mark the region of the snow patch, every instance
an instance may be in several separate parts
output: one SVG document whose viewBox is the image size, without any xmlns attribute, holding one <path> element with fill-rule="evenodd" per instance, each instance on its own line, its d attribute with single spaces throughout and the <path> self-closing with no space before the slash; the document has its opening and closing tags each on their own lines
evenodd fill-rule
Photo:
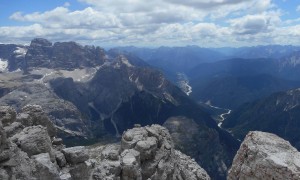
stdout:
<svg viewBox="0 0 300 180">
<path fill-rule="evenodd" d="M 46 85 L 48 80 L 52 78 L 57 77 L 71 78 L 76 82 L 86 82 L 91 80 L 95 75 L 97 71 L 101 69 L 104 65 L 93 68 L 75 69 L 71 71 L 67 70 L 59 70 L 43 68 L 39 68 L 32 71 L 33 74 L 37 74 L 42 75 L 44 76 L 42 78 L 37 81 Z"/>
<path fill-rule="evenodd" d="M 26 54 L 28 49 L 19 47 L 17 47 L 17 48 L 14 52 L 14 53 L 16 56 L 17 57 L 25 57 Z"/>
<path fill-rule="evenodd" d="M 1 59 L 0 57 L 0 72 L 8 71 L 7 66 L 8 68 L 8 61 L 4 59 Z"/>
</svg>

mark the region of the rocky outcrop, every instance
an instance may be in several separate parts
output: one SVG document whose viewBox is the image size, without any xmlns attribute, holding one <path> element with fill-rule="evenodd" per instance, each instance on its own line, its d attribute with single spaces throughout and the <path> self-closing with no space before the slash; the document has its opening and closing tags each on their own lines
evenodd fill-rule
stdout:
<svg viewBox="0 0 300 180">
<path fill-rule="evenodd" d="M 125 131 L 122 137 L 121 144 L 112 144 L 104 146 L 96 145 L 89 147 L 80 146 L 67 148 L 63 145 L 61 139 L 55 137 L 55 131 L 51 131 L 53 126 L 40 107 L 35 105 L 27 105 L 19 115 L 12 108 L 0 106 L 1 117 L 0 126 L 0 179 L 6 180 L 11 179 L 26 179 L 37 180 L 42 177 L 46 180 L 112 180 L 110 179 L 137 180 L 147 179 L 158 180 L 171 180 L 175 179 L 184 180 L 206 180 L 210 178 L 206 172 L 191 158 L 174 149 L 174 146 L 169 133 L 166 129 L 158 125 L 135 128 Z M 7 133 L 5 129 L 19 129 L 15 132 Z M 20 116 L 24 118 L 15 118 Z M 15 123 L 20 124 L 17 127 Z"/>
<path fill-rule="evenodd" d="M 237 154 L 234 159 L 231 169 L 229 170 L 228 179 L 231 180 L 238 180 L 248 179 L 257 180 L 262 179 L 271 180 L 278 179 L 293 180 L 300 179 L 300 154 L 289 142 L 284 140 L 273 134 L 255 131 L 249 132 L 242 144 Z"/>
<path fill-rule="evenodd" d="M 169 133 L 166 129 L 158 125 L 154 125 L 143 127 L 130 129 L 123 133 L 121 145 L 111 145 L 104 147 L 100 155 L 95 158 L 100 160 L 95 163 L 96 167 L 93 173 L 93 179 L 118 179 L 119 176 L 122 179 L 137 179 L 139 180 L 144 179 L 161 180 L 184 179 L 194 180 L 203 179 L 210 179 L 208 175 L 194 160 L 174 149 L 174 146 Z"/>
<path fill-rule="evenodd" d="M 223 144 L 218 136 L 218 132 L 216 130 L 212 129 L 207 130 L 197 124 L 194 119 L 189 118 L 181 116 L 175 116 L 167 119 L 163 126 L 167 128 L 171 135 L 175 145 L 175 148 L 188 155 L 195 158 L 196 161 L 208 172 L 212 179 L 226 179 L 228 169 L 231 165 L 231 162 L 235 154 L 227 153 L 223 153 L 230 148 L 234 148 L 236 145 L 233 143 L 230 147 Z M 225 135 L 222 135 L 222 139 L 226 137 Z"/>
<path fill-rule="evenodd" d="M 22 123 L 25 127 L 39 124 L 47 127 L 48 132 L 51 137 L 57 132 L 60 137 L 74 137 L 78 136 L 85 137 L 91 136 L 87 126 L 86 119 L 84 119 L 80 111 L 72 103 L 59 98 L 55 93 L 42 84 L 25 84 L 17 88 L 8 94 L 0 98 L 0 105 L 4 105 L 14 107 L 19 113 L 17 117 L 17 121 Z M 37 105 L 31 105 L 33 104 L 39 104 Z M 43 112 L 40 111 L 43 109 Z"/>
<path fill-rule="evenodd" d="M 0 106 L 0 110 L 1 114 L 0 119 L 0 179 L 6 180 L 11 179 L 28 179 L 37 180 L 42 178 L 46 180 L 60 179 L 64 179 L 65 176 L 75 180 L 78 176 L 77 172 L 82 172 L 78 170 L 73 170 L 79 167 L 82 169 L 81 164 L 88 159 L 88 155 L 84 154 L 84 159 L 80 158 L 80 162 L 76 156 L 72 156 L 72 160 L 64 156 L 63 152 L 68 151 L 69 148 L 65 148 L 60 139 L 56 137 L 56 132 L 53 124 L 45 114 L 39 105 L 26 105 L 18 115 L 11 107 L 5 106 Z M 79 157 L 83 156 L 81 151 L 77 150 L 75 152 L 80 154 Z M 76 161 L 74 164 L 74 158 Z"/>
</svg>

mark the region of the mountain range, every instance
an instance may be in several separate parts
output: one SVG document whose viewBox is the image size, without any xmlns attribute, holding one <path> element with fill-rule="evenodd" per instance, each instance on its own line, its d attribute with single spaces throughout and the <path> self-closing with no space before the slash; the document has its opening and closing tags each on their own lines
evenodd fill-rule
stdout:
<svg viewBox="0 0 300 180">
<path fill-rule="evenodd" d="M 164 124 L 172 130 L 174 136 L 178 134 L 188 139 L 196 145 L 194 148 L 186 147 L 183 140 L 179 139 L 175 145 L 192 157 L 215 179 L 224 179 L 233 157 L 240 143 L 226 131 L 219 128 L 216 123 L 204 109 L 191 99 L 175 85 L 166 78 L 162 72 L 152 67 L 135 55 L 121 54 L 114 50 L 108 51 L 98 47 L 90 46 L 82 46 L 74 42 L 64 42 L 52 43 L 45 39 L 33 39 L 30 46 L 24 46 L 19 63 L 7 57 L 16 56 L 16 51 L 19 47 L 15 45 L 15 49 L 0 57 L 8 64 L 1 74 L 0 89 L 0 104 L 13 106 L 18 112 L 25 106 L 29 104 L 37 104 L 41 106 L 54 124 L 60 137 L 69 145 L 77 145 L 118 139 L 124 131 L 137 125 Z M 180 127 L 176 128 L 169 124 L 185 123 L 187 118 L 195 128 L 194 132 L 186 136 Z M 7 67 L 15 67 L 10 69 Z"/>
<path fill-rule="evenodd" d="M 227 129 L 239 139 L 243 139 L 249 131 L 257 130 L 276 134 L 281 137 L 289 141 L 294 146 L 299 150 L 300 148 L 299 120 L 300 112 L 300 89 L 294 89 L 288 91 L 275 93 L 265 98 L 249 103 L 244 104 L 236 110 L 232 112 L 224 122 L 223 121 L 222 127 Z"/>
<path fill-rule="evenodd" d="M 265 46 L 238 48 L 201 48 L 196 46 L 178 47 L 143 48 L 131 47 L 119 47 L 108 50 L 93 46 L 83 46 L 75 42 L 57 42 L 53 43 L 45 39 L 37 38 L 32 40 L 29 46 L 24 45 L 0 44 L 0 105 L 10 105 L 19 112 L 29 104 L 36 104 L 40 106 L 54 125 L 59 137 L 69 146 L 99 143 L 117 142 L 125 131 L 130 128 L 155 124 L 160 124 L 168 129 L 173 140 L 175 147 L 193 158 L 206 170 L 212 179 L 225 179 L 235 154 L 242 140 L 250 130 L 259 130 L 273 133 L 291 142 L 295 147 L 299 149 L 297 118 L 300 114 L 298 108 L 300 79 L 300 48 L 295 46 Z"/>
</svg>

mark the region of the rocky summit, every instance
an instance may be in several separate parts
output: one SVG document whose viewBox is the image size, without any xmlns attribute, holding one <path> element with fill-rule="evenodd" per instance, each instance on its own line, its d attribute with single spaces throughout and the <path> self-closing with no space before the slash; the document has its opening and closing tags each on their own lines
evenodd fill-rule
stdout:
<svg viewBox="0 0 300 180">
<path fill-rule="evenodd" d="M 262 179 L 267 180 L 280 180 L 278 179 L 293 180 L 300 179 L 300 152 L 298 152 L 296 148 L 292 147 L 290 143 L 273 134 L 262 132 L 257 131 L 253 131 L 248 133 L 239 150 L 233 161 L 232 167 L 229 171 L 228 176 L 228 180 L 247 180 L 245 179 L 260 180 Z"/>
<path fill-rule="evenodd" d="M 0 106 L 0 180 L 16 179 L 25 180 L 29 179 L 34 180 L 40 179 L 47 180 L 110 180 L 141 180 L 145 179 L 158 180 L 206 180 L 210 179 L 209 175 L 191 158 L 174 149 L 174 145 L 168 130 L 158 125 L 155 125 L 130 129 L 124 132 L 121 139 L 121 143 L 108 145 L 78 146 L 66 148 L 61 139 L 56 137 L 52 122 L 44 116 L 39 116 L 42 114 L 39 107 L 35 105 L 28 105 L 23 112 L 17 114 L 13 108 L 6 106 Z"/>
<path fill-rule="evenodd" d="M 135 123 L 143 126 L 158 124 L 162 125 L 169 119 L 180 117 L 175 123 L 186 124 L 185 119 L 190 119 L 191 124 L 196 127 L 187 139 L 195 146 L 185 143 L 185 135 L 180 136 L 175 142 L 175 148 L 192 157 L 206 170 L 212 179 L 225 179 L 227 174 L 227 168 L 231 166 L 231 162 L 240 143 L 226 131 L 219 128 L 216 123 L 205 110 L 201 107 L 165 77 L 164 73 L 148 64 L 134 55 L 111 50 L 107 51 L 99 47 L 83 46 L 73 42 L 51 42 L 45 39 L 38 38 L 32 40 L 29 46 L 23 47 L 22 54 L 19 59 L 23 63 L 17 64 L 9 58 L 15 50 L 21 51 L 19 46 L 8 48 L 8 44 L 2 48 L 6 53 L 0 54 L 0 58 L 5 60 L 5 70 L 0 75 L 0 105 L 13 107 L 20 114 L 18 119 L 30 122 L 30 126 L 40 125 L 35 118 L 29 121 L 24 108 L 29 104 L 38 104 L 54 126 L 58 137 L 62 138 L 65 144 L 70 146 L 92 144 L 96 142 L 103 143 L 110 143 L 118 141 L 125 130 L 133 128 Z M 180 133 L 180 128 L 175 128 L 171 136 Z M 14 71 L 17 69 L 9 69 L 12 65 L 22 71 Z M 37 112 L 39 108 L 29 106 Z M 173 126 L 164 126 L 170 130 Z"/>
</svg>

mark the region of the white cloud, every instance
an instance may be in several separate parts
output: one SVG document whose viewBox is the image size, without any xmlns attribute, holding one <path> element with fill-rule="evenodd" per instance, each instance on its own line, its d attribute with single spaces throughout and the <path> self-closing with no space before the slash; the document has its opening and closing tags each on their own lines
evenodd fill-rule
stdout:
<svg viewBox="0 0 300 180">
<path fill-rule="evenodd" d="M 277 25 L 281 22 L 280 17 L 280 13 L 271 11 L 271 12 L 253 15 L 247 15 L 243 17 L 238 18 L 229 20 L 229 22 L 235 33 L 240 34 L 253 34 L 264 33 L 268 33 L 275 29 Z"/>
<path fill-rule="evenodd" d="M 183 1 L 177 0 L 153 0 L 148 2 L 139 0 L 115 0 L 111 1 L 103 0 L 78 0 L 88 5 L 85 9 L 72 11 L 68 8 L 71 4 L 67 3 L 63 6 L 48 11 L 25 14 L 17 12 L 10 16 L 10 20 L 32 23 L 30 26 L 16 27 L 12 26 L 8 27 L 0 27 L 0 38 L 4 41 L 14 40 L 23 41 L 28 41 L 35 37 L 44 37 L 54 41 L 65 41 L 72 40 L 88 44 L 92 43 L 100 45 L 178 45 L 197 44 L 203 46 L 236 46 L 260 44 L 286 42 L 286 34 L 297 38 L 293 39 L 293 44 L 299 39 L 298 26 L 292 24 L 287 21 L 281 23 L 281 11 L 273 4 L 271 0 L 187 0 Z"/>
<path fill-rule="evenodd" d="M 93 8 L 89 7 L 83 10 L 70 12 L 68 8 L 62 7 L 58 7 L 50 11 L 47 11 L 43 13 L 36 13 L 23 15 L 21 12 L 17 12 L 10 16 L 10 19 L 14 20 L 30 22 L 39 23 L 45 26 L 45 27 L 62 28 L 94 28 L 115 27 L 120 27 L 121 25 L 119 21 L 114 14 L 106 14 L 99 11 L 95 11 Z"/>
</svg>

